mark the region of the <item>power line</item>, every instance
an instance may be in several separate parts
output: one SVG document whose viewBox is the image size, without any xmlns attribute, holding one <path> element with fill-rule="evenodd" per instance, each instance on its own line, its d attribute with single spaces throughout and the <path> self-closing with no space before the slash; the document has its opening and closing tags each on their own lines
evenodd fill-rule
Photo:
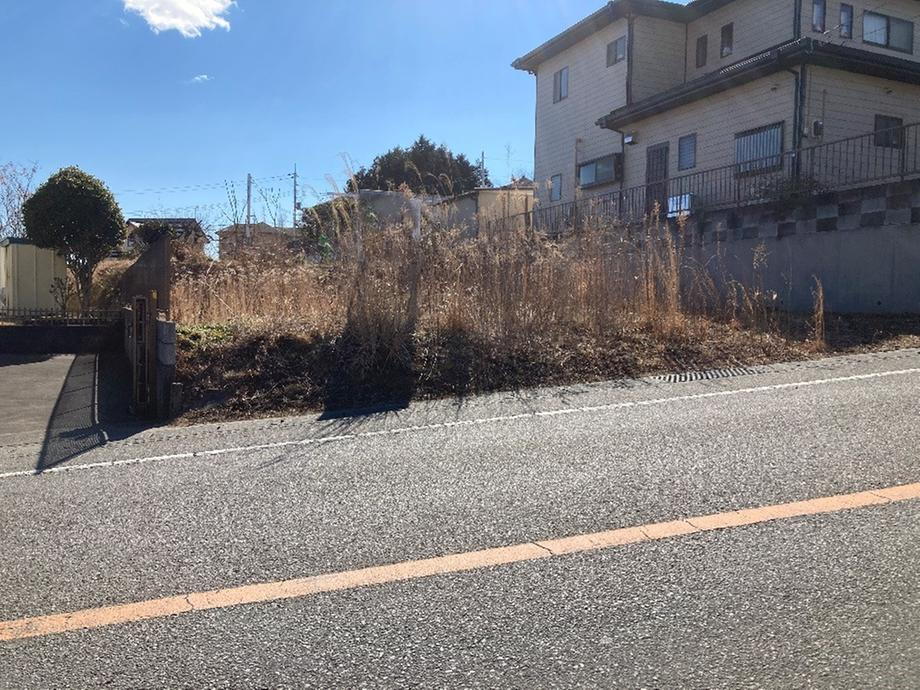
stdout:
<svg viewBox="0 0 920 690">
<path fill-rule="evenodd" d="M 130 194 L 141 195 L 155 193 L 173 193 L 193 191 L 201 191 L 217 189 L 224 189 L 229 185 L 242 184 L 246 183 L 246 179 L 239 180 L 225 180 L 221 182 L 197 184 L 157 187 L 122 190 L 114 193 L 118 195 L 126 195 Z M 292 178 L 292 172 L 280 175 L 252 178 L 255 181 L 265 182 L 288 179 Z"/>
</svg>

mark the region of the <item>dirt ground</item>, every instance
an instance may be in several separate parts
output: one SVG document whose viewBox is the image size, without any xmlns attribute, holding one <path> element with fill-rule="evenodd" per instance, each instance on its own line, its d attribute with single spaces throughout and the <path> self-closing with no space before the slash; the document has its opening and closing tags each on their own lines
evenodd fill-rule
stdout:
<svg viewBox="0 0 920 690">
<path fill-rule="evenodd" d="M 808 359 L 840 354 L 920 347 L 920 317 L 826 316 L 825 343 L 815 343 L 813 325 L 806 317 L 783 316 L 780 327 L 768 332 L 697 319 L 690 327 L 669 335 L 629 329 L 604 337 L 586 333 L 573 333 L 564 340 L 529 341 L 500 351 L 484 342 L 474 342 L 460 333 L 434 338 L 416 333 L 399 352 L 379 352 L 368 361 L 366 353 L 357 354 L 342 338 L 330 339 L 295 332 L 250 332 L 226 326 L 181 329 L 179 343 L 179 379 L 184 385 L 185 411 L 176 422 L 180 424 L 359 408 L 383 404 L 401 406 L 414 399 L 460 396 L 546 385 L 556 385 Z"/>
</svg>

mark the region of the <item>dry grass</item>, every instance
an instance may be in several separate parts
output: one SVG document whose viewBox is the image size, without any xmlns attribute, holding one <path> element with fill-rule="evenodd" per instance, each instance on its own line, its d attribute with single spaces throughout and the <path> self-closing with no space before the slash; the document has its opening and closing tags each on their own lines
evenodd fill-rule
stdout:
<svg viewBox="0 0 920 690">
<path fill-rule="evenodd" d="M 815 287 L 813 291 L 813 297 L 814 305 L 812 323 L 812 344 L 816 351 L 821 352 L 825 351 L 827 347 L 826 338 L 826 330 L 825 299 L 823 285 L 819 279 L 815 276 Z"/>
<path fill-rule="evenodd" d="M 117 309 L 121 304 L 121 295 L 120 282 L 125 272 L 134 263 L 134 259 L 124 258 L 110 258 L 102 261 L 97 268 L 93 277 L 93 285 L 92 304 L 99 309 Z M 76 295 L 71 298 L 76 305 Z"/>
<path fill-rule="evenodd" d="M 307 409 L 349 407 L 419 397 L 449 395 L 635 375 L 664 370 L 681 370 L 740 365 L 811 356 L 815 346 L 795 333 L 800 324 L 779 318 L 769 295 L 755 285 L 718 291 L 708 271 L 691 266 L 683 253 L 682 228 L 673 233 L 653 222 L 638 233 L 591 223 L 580 232 L 557 242 L 521 229 L 466 239 L 447 231 L 427 232 L 415 243 L 405 226 L 371 230 L 349 226 L 337 236 L 335 258 L 320 264 L 275 257 L 239 264 L 198 264 L 180 271 L 173 297 L 174 316 L 184 327 L 180 350 L 180 372 L 193 410 L 188 417 L 273 414 Z"/>
<path fill-rule="evenodd" d="M 328 263 L 313 263 L 275 256 L 242 263 L 199 264 L 179 270 L 173 296 L 174 316 L 181 324 L 198 325 L 231 322 L 249 329 L 290 327 L 324 336 L 359 330 L 362 341 L 386 344 L 387 338 L 407 336 L 406 329 L 435 334 L 460 331 L 506 346 L 553 332 L 560 335 L 576 329 L 599 333 L 626 328 L 648 328 L 662 334 L 686 329 L 689 309 L 710 306 L 715 300 L 714 285 L 688 284 L 679 246 L 672 235 L 651 225 L 641 237 L 592 229 L 555 243 L 537 234 L 513 231 L 467 240 L 452 232 L 430 232 L 416 244 L 405 227 L 395 227 L 364 234 L 355 229 L 339 236 L 337 256 Z"/>
</svg>

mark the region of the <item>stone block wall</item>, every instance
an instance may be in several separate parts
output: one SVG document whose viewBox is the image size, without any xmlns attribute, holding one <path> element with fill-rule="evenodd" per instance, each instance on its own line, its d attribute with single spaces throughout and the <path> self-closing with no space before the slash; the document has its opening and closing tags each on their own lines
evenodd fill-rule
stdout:
<svg viewBox="0 0 920 690">
<path fill-rule="evenodd" d="M 920 179 L 916 179 L 827 193 L 804 199 L 791 198 L 782 202 L 708 212 L 691 219 L 688 226 L 693 232 L 695 241 L 703 244 L 730 240 L 771 239 L 802 235 L 915 224 L 920 226 Z"/>
</svg>

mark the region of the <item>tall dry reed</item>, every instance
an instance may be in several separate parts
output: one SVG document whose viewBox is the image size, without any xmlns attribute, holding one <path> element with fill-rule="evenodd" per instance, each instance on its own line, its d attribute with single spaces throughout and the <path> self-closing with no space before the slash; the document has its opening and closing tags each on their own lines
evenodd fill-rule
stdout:
<svg viewBox="0 0 920 690">
<path fill-rule="evenodd" d="M 700 315 L 755 314 L 764 307 L 743 292 L 736 305 L 721 298 L 707 267 L 694 266 L 684 254 L 684 226 L 674 229 L 652 220 L 637 231 L 586 218 L 579 230 L 557 240 L 521 227 L 466 237 L 459 231 L 429 228 L 415 241 L 408 226 L 362 227 L 360 223 L 343 224 L 335 237 L 333 257 L 323 262 L 276 256 L 236 263 L 214 263 L 179 272 L 173 295 L 174 317 L 183 324 L 237 323 L 256 329 L 294 329 L 303 335 L 346 339 L 362 352 L 358 359 L 371 367 L 383 357 L 401 361 L 411 356 L 412 338 L 420 335 L 437 340 L 461 337 L 504 349 L 565 341 L 573 333 L 595 338 L 611 338 L 626 332 L 646 331 L 667 337 L 690 331 Z"/>
</svg>

